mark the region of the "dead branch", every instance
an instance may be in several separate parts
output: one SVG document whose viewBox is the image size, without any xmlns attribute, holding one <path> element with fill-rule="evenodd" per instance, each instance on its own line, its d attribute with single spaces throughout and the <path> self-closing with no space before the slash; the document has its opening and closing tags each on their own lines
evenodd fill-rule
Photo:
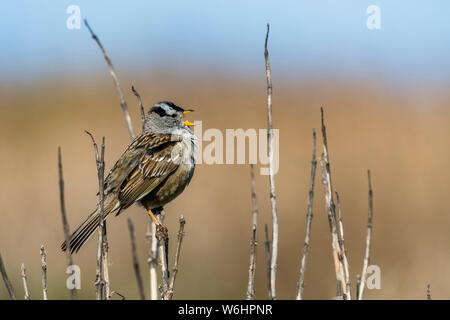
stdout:
<svg viewBox="0 0 450 320">
<path fill-rule="evenodd" d="M 96 42 L 101 50 L 108 66 L 115 86 L 120 98 L 120 102 L 124 115 L 127 125 L 130 136 L 134 139 L 135 135 L 129 112 L 128 107 L 126 102 L 122 91 L 120 87 L 119 81 L 112 63 L 105 50 L 98 37 L 93 31 L 85 18 L 84 22 L 90 33 L 92 37 Z"/>
<path fill-rule="evenodd" d="M 266 69 L 267 87 L 268 124 L 268 142 L 269 164 L 270 199 L 272 211 L 272 245 L 271 268 L 271 275 L 270 279 L 271 283 L 271 298 L 276 300 L 276 272 L 277 266 L 278 244 L 278 222 L 276 202 L 276 193 L 273 162 L 274 161 L 273 148 L 273 139 L 272 116 L 272 85 L 270 65 L 268 49 L 267 49 L 270 26 L 267 23 L 267 29 L 265 41 L 264 52 Z"/>
<path fill-rule="evenodd" d="M 24 290 L 24 296 L 25 300 L 31 300 L 31 297 L 28 288 L 26 272 L 26 269 L 24 263 L 22 263 L 21 268 L 21 274 Z"/>
<path fill-rule="evenodd" d="M 147 260 L 149 268 L 150 284 L 150 300 L 157 300 L 158 298 L 157 270 L 158 262 L 158 247 L 159 249 L 158 241 L 156 237 L 156 226 L 152 219 L 147 214 L 147 231 L 146 236 L 148 247 L 148 260 Z"/>
<path fill-rule="evenodd" d="M 136 243 L 134 231 L 134 227 L 131 219 L 129 217 L 128 220 L 128 224 L 130 235 L 132 251 L 133 266 L 135 271 L 136 278 L 137 280 L 140 297 L 141 300 L 145 300 L 145 296 L 144 287 L 140 270 L 139 262 L 138 260 Z"/>
<path fill-rule="evenodd" d="M 310 242 L 311 228 L 313 216 L 312 205 L 313 207 L 314 189 L 315 179 L 317 163 L 316 154 L 316 132 L 313 128 L 313 145 L 312 150 L 311 173 L 310 184 L 309 188 L 308 199 L 308 204 L 306 218 L 306 226 L 305 239 L 301 264 L 300 273 L 299 279 L 297 287 L 296 299 L 301 301 L 304 287 L 304 279 L 306 264 L 306 260 L 309 252 Z"/>
<path fill-rule="evenodd" d="M 167 296 L 165 300 L 172 300 L 172 299 L 174 292 L 174 286 L 176 278 L 178 271 L 178 266 L 181 248 L 182 241 L 184 237 L 184 227 L 186 222 L 183 216 L 181 216 L 179 220 L 179 229 L 177 238 L 177 242 L 175 256 L 174 264 L 173 266 L 172 273 L 169 284 L 169 288 L 167 294 Z"/>
<path fill-rule="evenodd" d="M 369 188 L 368 195 L 369 208 L 368 217 L 367 229 L 366 242 L 366 246 L 363 265 L 362 274 L 361 285 L 359 289 L 358 300 L 362 300 L 365 285 L 367 276 L 367 270 L 369 263 L 370 253 L 371 237 L 372 231 L 373 209 L 373 193 L 370 170 L 368 170 L 368 190 Z"/>
<path fill-rule="evenodd" d="M 159 252 L 161 268 L 161 282 L 160 291 L 162 299 L 165 300 L 167 296 L 169 289 L 169 282 L 168 259 L 168 244 L 169 240 L 168 235 L 161 230 L 157 230 L 157 236 L 159 248 Z M 163 224 L 164 216 L 164 210 L 157 217 L 160 226 L 164 225 Z"/>
<path fill-rule="evenodd" d="M 342 219 L 341 204 L 339 195 L 337 191 L 335 191 L 336 198 L 338 211 L 338 224 L 339 228 L 338 229 L 340 237 L 339 236 L 339 241 L 340 251 L 342 255 L 342 259 L 344 274 L 345 284 L 347 292 L 347 298 L 350 299 L 351 285 L 349 270 L 349 266 L 345 244 L 344 236 L 343 221 Z"/>
<path fill-rule="evenodd" d="M 359 294 L 361 283 L 361 277 L 358 273 L 357 278 L 356 293 L 355 292 L 356 296 L 356 300 L 359 300 Z"/>
<path fill-rule="evenodd" d="M 102 138 L 101 152 L 99 155 L 98 147 L 94 138 L 90 132 L 86 131 L 86 132 L 91 138 L 94 148 L 97 171 L 98 175 L 99 191 L 99 200 L 98 204 L 99 220 L 98 240 L 97 255 L 97 270 L 95 283 L 97 300 L 107 299 L 108 295 L 106 293 L 107 283 L 104 275 L 109 273 L 104 270 L 108 268 L 108 264 L 106 260 L 107 256 L 108 246 L 106 236 L 106 227 L 104 219 L 104 169 L 105 165 L 104 161 L 105 141 L 105 137 Z"/>
<path fill-rule="evenodd" d="M 253 219 L 252 227 L 252 236 L 250 246 L 250 257 L 249 276 L 247 292 L 247 300 L 253 300 L 255 293 L 255 277 L 256 267 L 257 241 L 258 214 L 258 209 L 256 191 L 256 186 L 254 172 L 254 165 L 250 164 L 251 189 L 252 207 L 252 221 Z"/>
<path fill-rule="evenodd" d="M 321 108 L 321 127 L 323 142 L 323 153 L 321 156 L 320 160 L 322 176 L 322 181 L 325 197 L 325 201 L 331 236 L 333 260 L 334 260 L 337 286 L 337 291 L 336 295 L 338 298 L 342 296 L 343 299 L 351 299 L 351 296 L 346 284 L 345 275 L 348 271 L 345 271 L 345 265 L 343 262 L 343 255 L 340 244 L 340 233 L 338 229 L 335 204 L 333 198 L 331 174 L 326 131 L 323 108 Z"/>
<path fill-rule="evenodd" d="M 60 199 L 61 213 L 64 233 L 65 235 L 65 242 L 67 247 L 66 252 L 66 258 L 68 267 L 71 267 L 73 265 L 73 261 L 71 252 L 70 243 L 70 230 L 67 218 L 65 204 L 64 188 L 63 171 L 62 162 L 61 147 L 58 147 L 58 161 L 59 183 Z M 72 300 L 76 299 L 76 292 L 74 287 L 70 291 L 70 295 Z"/>
<path fill-rule="evenodd" d="M 44 245 L 41 245 L 40 250 L 41 261 L 42 277 L 43 298 L 43 300 L 47 300 L 47 268 L 46 257 L 46 253 Z"/>
<path fill-rule="evenodd" d="M 15 292 L 9 279 L 6 272 L 6 268 L 5 268 L 1 254 L 0 255 L 0 271 L 6 287 L 9 294 L 12 300 L 16 300 Z"/>
<path fill-rule="evenodd" d="M 264 228 L 265 232 L 265 243 L 266 263 L 266 267 L 267 273 L 266 271 L 267 281 L 268 297 L 271 301 L 273 299 L 272 295 L 271 282 L 271 251 L 269 235 L 268 226 L 266 223 Z"/>
<path fill-rule="evenodd" d="M 139 102 L 140 110 L 141 114 L 142 126 L 143 127 L 145 119 L 145 112 L 142 100 L 139 93 L 135 89 L 133 85 L 132 88 L 131 86 L 132 91 L 137 98 Z"/>
</svg>

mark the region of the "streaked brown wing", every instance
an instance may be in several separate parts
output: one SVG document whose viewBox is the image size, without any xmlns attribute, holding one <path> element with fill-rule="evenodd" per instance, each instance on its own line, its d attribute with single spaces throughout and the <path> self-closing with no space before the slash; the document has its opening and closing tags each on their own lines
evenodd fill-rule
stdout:
<svg viewBox="0 0 450 320">
<path fill-rule="evenodd" d="M 173 136 L 169 134 L 163 134 L 143 133 L 135 138 L 128 148 L 124 152 L 110 171 L 105 180 L 105 194 L 107 195 L 111 193 L 119 193 L 124 182 L 139 166 L 141 159 L 145 157 L 151 150 L 156 149 L 166 144 L 170 144 Z"/>
<path fill-rule="evenodd" d="M 153 190 L 173 172 L 178 168 L 178 163 L 174 163 L 172 160 L 172 152 L 173 148 L 170 148 L 177 142 L 167 142 L 149 150 L 141 157 L 138 165 L 130 173 L 121 186 L 119 193 L 119 200 L 122 208 L 126 208 Z"/>
</svg>

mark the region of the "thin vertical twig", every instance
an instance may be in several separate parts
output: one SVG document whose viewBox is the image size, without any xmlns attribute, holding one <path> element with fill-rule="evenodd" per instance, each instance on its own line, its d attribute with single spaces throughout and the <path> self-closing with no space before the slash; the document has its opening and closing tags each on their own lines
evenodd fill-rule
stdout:
<svg viewBox="0 0 450 320">
<path fill-rule="evenodd" d="M 131 219 L 129 217 L 128 219 L 128 226 L 130 234 L 131 243 L 132 251 L 132 257 L 133 265 L 138 285 L 139 292 L 140 298 L 141 300 L 145 300 L 145 295 L 143 282 L 140 270 L 139 262 L 138 260 L 136 243 L 134 231 L 134 227 Z"/>
<path fill-rule="evenodd" d="M 271 245 L 269 237 L 268 225 L 266 223 L 264 228 L 265 232 L 265 243 L 266 263 L 266 270 L 267 281 L 268 297 L 271 301 L 273 299 L 272 295 L 271 282 Z"/>
<path fill-rule="evenodd" d="M 347 294 L 347 299 L 351 299 L 351 283 L 350 279 L 349 266 L 346 249 L 345 245 L 344 234 L 342 215 L 340 198 L 338 193 L 335 189 L 336 201 L 337 201 L 338 217 L 338 229 L 340 237 L 339 238 L 339 243 L 342 259 L 341 263 L 343 263 L 343 267 L 345 283 Z"/>
<path fill-rule="evenodd" d="M 182 241 L 184 237 L 184 227 L 186 222 L 183 216 L 181 216 L 179 220 L 179 229 L 177 237 L 177 242 L 175 256 L 174 264 L 173 266 L 172 273 L 169 284 L 169 287 L 165 300 L 171 300 L 173 296 L 174 292 L 174 287 L 177 274 L 179 270 L 178 267 L 180 255 Z"/>
<path fill-rule="evenodd" d="M 133 85 L 132 88 L 131 86 L 132 91 L 137 98 L 138 100 L 141 114 L 142 126 L 143 127 L 145 119 L 145 112 L 143 103 L 139 93 L 137 91 L 134 87 Z"/>
<path fill-rule="evenodd" d="M 271 273 L 270 282 L 271 280 L 271 298 L 276 300 L 276 273 L 277 267 L 278 245 L 278 221 L 276 201 L 276 193 L 274 173 L 273 137 L 272 118 L 272 86 L 271 73 L 268 49 L 268 40 L 270 27 L 268 23 L 265 41 L 264 52 L 266 70 L 267 86 L 267 95 L 268 117 L 268 142 L 269 164 L 270 197 L 272 213 L 272 240 Z"/>
<path fill-rule="evenodd" d="M 99 153 L 97 144 L 93 136 L 90 132 L 86 131 L 86 132 L 91 138 L 94 148 L 95 158 L 98 176 L 99 190 L 99 200 L 98 204 L 99 220 L 98 238 L 97 257 L 97 270 L 95 283 L 96 291 L 96 300 L 102 300 L 107 298 L 106 291 L 107 283 L 106 285 L 105 274 L 109 273 L 104 271 L 108 266 L 108 262 L 106 261 L 108 248 L 106 231 L 106 227 L 104 219 L 104 169 L 105 165 L 104 161 L 105 143 L 105 137 L 102 138 L 101 152 Z"/>
<path fill-rule="evenodd" d="M 432 300 L 431 295 L 431 291 L 430 284 L 427 284 L 427 300 Z"/>
<path fill-rule="evenodd" d="M 316 150 L 316 132 L 313 128 L 313 142 L 312 151 L 311 172 L 310 183 L 308 197 L 308 202 L 306 218 L 306 225 L 305 240 L 303 250 L 303 254 L 301 262 L 300 274 L 298 284 L 297 286 L 296 299 L 301 301 L 302 297 L 304 288 L 304 279 L 306 264 L 306 260 L 309 252 L 310 244 L 311 228 L 313 216 L 312 206 L 313 206 L 314 193 L 314 189 L 316 170 L 317 165 Z"/>
<path fill-rule="evenodd" d="M 84 23 L 89 31 L 92 37 L 96 42 L 102 52 L 107 64 L 115 86 L 120 98 L 120 102 L 124 115 L 127 125 L 130 136 L 134 139 L 135 135 L 129 112 L 128 107 L 126 102 L 122 91 L 120 87 L 119 81 L 112 63 L 105 50 L 102 44 L 97 36 L 93 31 L 89 25 L 85 18 Z"/>
<path fill-rule="evenodd" d="M 330 230 L 332 246 L 332 251 L 335 268 L 337 292 L 336 293 L 337 298 L 351 299 L 350 292 L 347 291 L 348 288 L 346 283 L 345 274 L 349 272 L 344 270 L 347 268 L 343 262 L 343 253 L 340 244 L 340 232 L 338 231 L 338 227 L 336 213 L 336 209 L 333 197 L 332 186 L 331 173 L 327 139 L 326 128 L 324 120 L 324 112 L 322 107 L 321 110 L 321 127 L 323 142 L 323 152 L 320 159 L 322 177 L 322 181 L 325 197 L 325 201 Z"/>
<path fill-rule="evenodd" d="M 23 284 L 24 290 L 24 296 L 25 300 L 31 300 L 31 297 L 28 288 L 26 272 L 26 269 L 24 263 L 22 263 L 21 266 L 21 276 Z"/>
<path fill-rule="evenodd" d="M 159 249 L 158 241 L 156 237 L 156 226 L 152 219 L 147 214 L 147 231 L 146 236 L 148 247 L 148 260 L 147 260 L 149 268 L 150 284 L 150 300 L 157 300 L 158 298 L 157 268 L 158 264 L 158 247 Z"/>
<path fill-rule="evenodd" d="M 359 292 L 361 284 L 361 277 L 358 273 L 357 278 L 356 291 L 355 295 L 356 293 L 356 300 L 359 300 Z"/>
<path fill-rule="evenodd" d="M 58 147 L 58 163 L 59 181 L 60 203 L 62 220 L 65 237 L 65 242 L 67 247 L 66 252 L 66 258 L 68 267 L 71 267 L 73 264 L 73 260 L 71 252 L 70 243 L 70 230 L 66 213 L 65 202 L 64 188 L 63 171 L 62 162 L 61 147 Z M 72 300 L 76 299 L 76 292 L 74 287 L 70 291 L 70 295 Z"/>
<path fill-rule="evenodd" d="M 362 274 L 361 285 L 359 289 L 358 299 L 362 301 L 367 274 L 367 269 L 369 264 L 370 254 L 371 236 L 372 232 L 373 208 L 373 193 L 370 170 L 368 170 L 368 199 L 369 205 L 368 216 L 367 229 L 366 242 L 366 246 L 363 265 Z"/>
<path fill-rule="evenodd" d="M 43 296 L 43 300 L 47 300 L 47 268 L 46 257 L 46 253 L 44 245 L 41 245 L 40 250 L 41 261 L 42 277 L 42 282 Z"/>
<path fill-rule="evenodd" d="M 0 255 L 0 272 L 1 274 L 8 292 L 12 300 L 16 300 L 16 296 L 14 290 L 10 281 L 7 275 L 3 260 L 1 254 Z"/>
<path fill-rule="evenodd" d="M 103 240 L 102 238 L 103 243 L 102 247 L 104 251 L 103 258 L 103 270 L 104 286 L 104 290 L 105 296 L 103 297 L 107 300 L 110 300 L 111 296 L 110 286 L 109 269 L 109 261 L 108 257 L 109 247 L 107 239 L 107 226 L 106 221 L 103 221 L 103 230 L 104 228 L 103 236 Z"/>
<path fill-rule="evenodd" d="M 250 248 L 250 257 L 249 276 L 247 292 L 247 300 L 253 300 L 255 295 L 255 283 L 256 263 L 257 247 L 258 241 L 257 237 L 258 219 L 258 208 L 256 190 L 256 186 L 254 172 L 254 165 L 250 164 L 251 191 L 252 205 L 252 221 L 253 219 L 252 228 Z"/>
<path fill-rule="evenodd" d="M 161 268 L 161 282 L 160 291 L 162 299 L 166 300 L 169 289 L 169 281 L 168 258 L 168 243 L 169 239 L 167 234 L 163 234 L 162 230 L 157 230 L 157 236 L 159 247 L 159 253 Z M 157 217 L 158 222 L 162 227 L 164 218 L 164 210 Z"/>
</svg>

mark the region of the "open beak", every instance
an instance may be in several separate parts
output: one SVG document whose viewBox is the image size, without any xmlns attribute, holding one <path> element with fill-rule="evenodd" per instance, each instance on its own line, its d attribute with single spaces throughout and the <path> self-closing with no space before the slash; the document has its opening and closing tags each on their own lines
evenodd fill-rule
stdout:
<svg viewBox="0 0 450 320">
<path fill-rule="evenodd" d="M 189 126 L 187 127 L 194 126 L 194 123 L 192 123 L 188 121 L 183 121 L 184 125 Z M 195 111 L 191 109 L 192 110 L 187 110 L 183 111 L 183 115 L 187 114 L 188 113 Z"/>
</svg>

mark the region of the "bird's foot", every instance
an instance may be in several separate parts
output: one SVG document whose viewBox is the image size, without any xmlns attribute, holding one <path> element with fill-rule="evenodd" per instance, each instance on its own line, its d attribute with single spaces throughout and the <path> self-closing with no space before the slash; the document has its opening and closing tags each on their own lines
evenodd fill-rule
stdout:
<svg viewBox="0 0 450 320">
<path fill-rule="evenodd" d="M 166 227 L 161 224 L 159 224 L 155 227 L 157 227 L 157 232 L 156 234 L 158 239 L 167 239 L 168 237 L 168 231 L 167 227 Z"/>
</svg>

